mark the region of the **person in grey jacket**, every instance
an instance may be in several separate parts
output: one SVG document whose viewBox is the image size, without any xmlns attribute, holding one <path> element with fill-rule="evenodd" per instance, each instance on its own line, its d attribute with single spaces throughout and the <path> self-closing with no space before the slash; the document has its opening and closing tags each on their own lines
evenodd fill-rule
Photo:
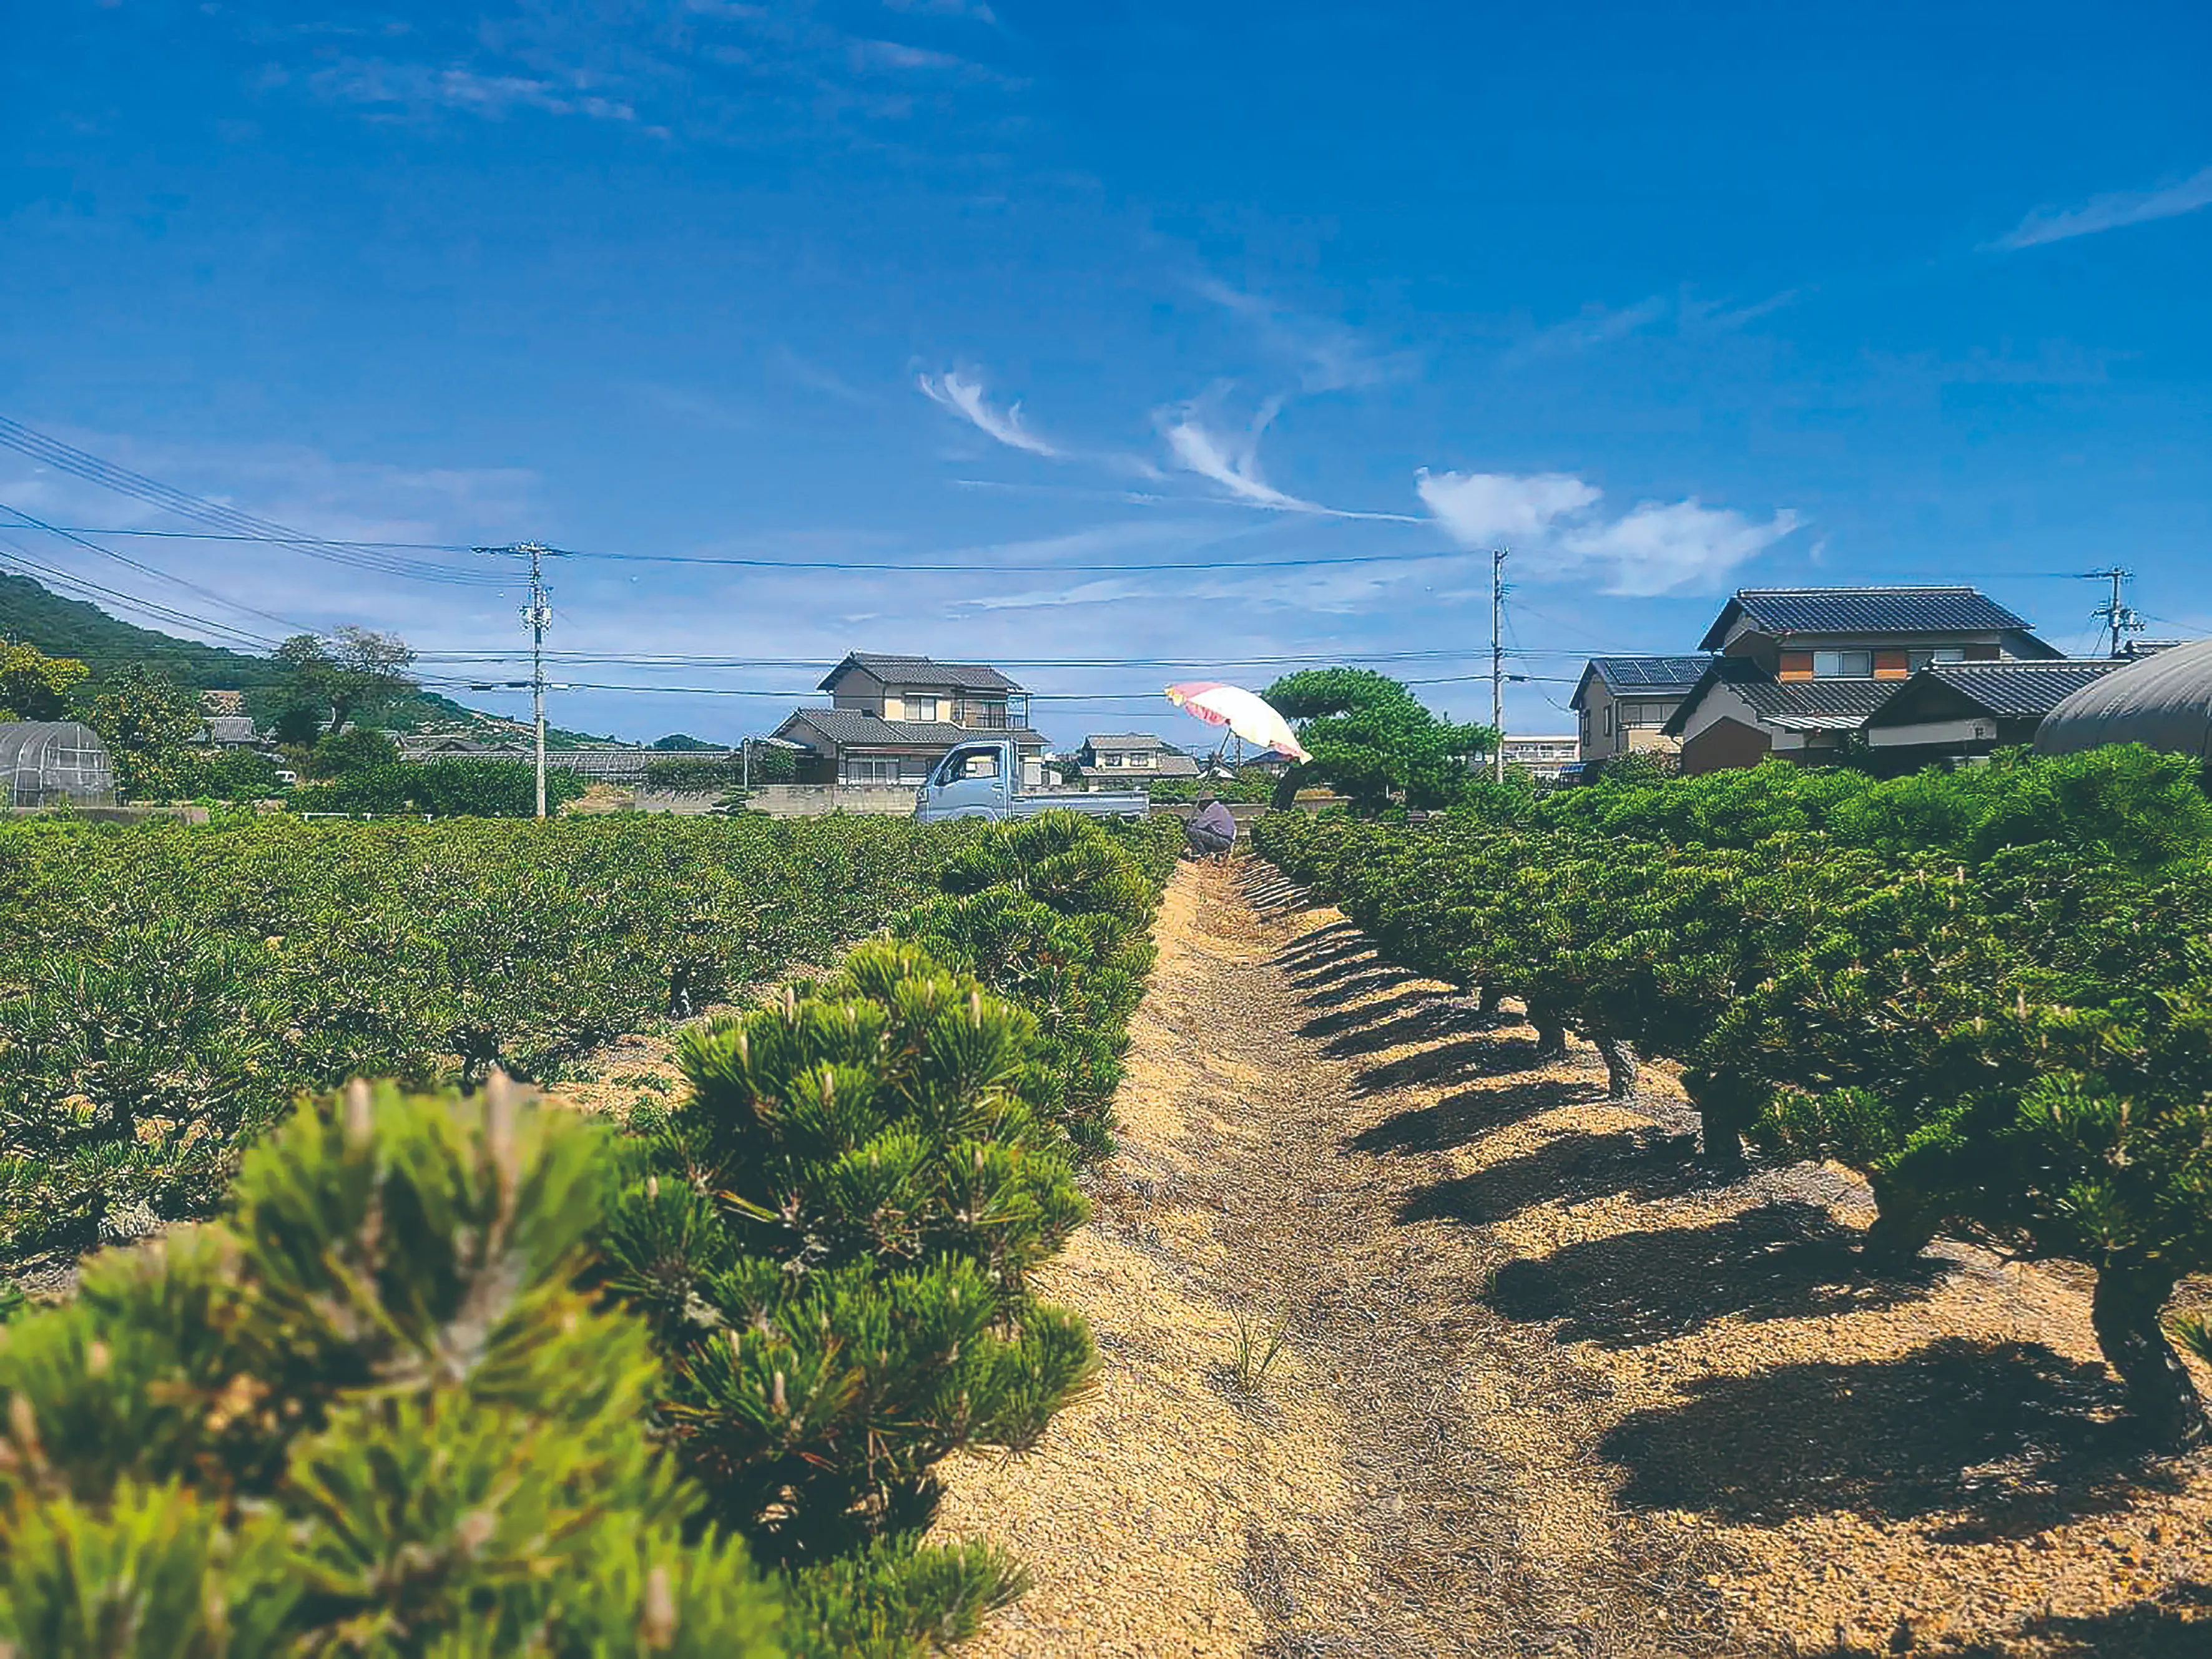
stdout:
<svg viewBox="0 0 2212 1659">
<path fill-rule="evenodd" d="M 1201 857 L 1212 857 L 1227 854 L 1232 849 L 1237 835 L 1236 823 L 1227 807 L 1211 795 L 1200 798 L 1198 809 L 1186 823 L 1187 839 L 1193 851 Z"/>
</svg>

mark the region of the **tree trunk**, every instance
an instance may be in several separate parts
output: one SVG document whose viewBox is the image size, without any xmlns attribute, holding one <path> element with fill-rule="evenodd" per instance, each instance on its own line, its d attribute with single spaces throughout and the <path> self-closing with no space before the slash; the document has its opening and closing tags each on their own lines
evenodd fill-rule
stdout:
<svg viewBox="0 0 2212 1659">
<path fill-rule="evenodd" d="M 1701 1159 L 1717 1172 L 1732 1177 L 1743 1172 L 1747 1163 L 1741 1132 L 1726 1109 L 1699 1105 L 1701 1132 Z"/>
<path fill-rule="evenodd" d="M 1566 1033 L 1563 1020 L 1555 1006 L 1531 1001 L 1528 1008 L 1528 1018 L 1537 1034 L 1536 1058 L 1540 1061 L 1555 1061 L 1565 1059 L 1568 1051 Z"/>
<path fill-rule="evenodd" d="M 1608 1074 L 1608 1099 L 1616 1103 L 1633 1099 L 1638 1093 L 1638 1062 L 1635 1048 L 1626 1041 L 1603 1032 L 1593 1033 L 1594 1040 L 1604 1060 Z"/>
<path fill-rule="evenodd" d="M 1898 1272 L 1910 1266 L 1932 1242 L 1943 1218 L 1936 1209 L 1923 1203 L 1917 1203 L 1901 1195 L 1887 1192 L 1878 1184 L 1875 1190 L 1878 1213 L 1863 1240 L 1856 1257 L 1862 1271 L 1876 1275 Z"/>
<path fill-rule="evenodd" d="M 2174 1275 L 2158 1267 L 2133 1262 L 2106 1266 L 2098 1275 L 2093 1295 L 2092 1323 L 2106 1359 L 2125 1385 L 2129 1411 L 2156 1445 L 2176 1452 L 2196 1449 L 2212 1442 L 2212 1428 L 2189 1373 L 2172 1347 L 2160 1323 L 2160 1316 L 2175 1285 Z"/>
</svg>

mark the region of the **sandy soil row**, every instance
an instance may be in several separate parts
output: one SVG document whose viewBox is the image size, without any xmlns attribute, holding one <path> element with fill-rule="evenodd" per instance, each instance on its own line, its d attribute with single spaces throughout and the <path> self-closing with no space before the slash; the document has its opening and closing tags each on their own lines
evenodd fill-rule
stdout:
<svg viewBox="0 0 2212 1659">
<path fill-rule="evenodd" d="M 1632 1109 L 1607 1104 L 1595 1054 L 1539 1069 L 1528 1028 L 1376 961 L 1354 929 L 1249 867 L 1184 869 L 1163 906 L 1160 970 L 1138 1020 L 1122 1097 L 1123 1151 L 1096 1180 L 1097 1218 L 1044 1276 L 1044 1291 L 1091 1320 L 1106 1360 L 1099 1387 L 1027 1458 L 957 1463 L 939 1528 L 1000 1539 L 1029 1561 L 1037 1584 L 973 1650 L 1004 1655 L 1711 1654 L 1916 1650 L 1979 1654 L 2212 1655 L 2212 1462 L 2131 1456 L 2075 1280 L 1946 1245 L 1909 1282 L 1874 1284 L 1853 1276 L 1848 1252 L 1869 1210 L 1841 1172 L 1801 1167 L 1714 1188 L 1686 1160 L 1687 1115 L 1664 1077 Z M 1251 1371 L 1279 1331 L 1282 1349 L 1255 1386 Z"/>
</svg>

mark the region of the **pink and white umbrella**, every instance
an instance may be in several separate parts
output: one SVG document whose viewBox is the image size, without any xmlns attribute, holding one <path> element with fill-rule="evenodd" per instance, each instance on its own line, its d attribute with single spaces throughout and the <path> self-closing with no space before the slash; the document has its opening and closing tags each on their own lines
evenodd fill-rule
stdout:
<svg viewBox="0 0 2212 1659">
<path fill-rule="evenodd" d="M 1311 759 L 1282 716 L 1255 693 L 1233 685 L 1195 681 L 1168 687 L 1164 694 L 1186 712 L 1212 724 L 1224 726 L 1243 740 L 1289 754 L 1302 762 Z"/>
</svg>

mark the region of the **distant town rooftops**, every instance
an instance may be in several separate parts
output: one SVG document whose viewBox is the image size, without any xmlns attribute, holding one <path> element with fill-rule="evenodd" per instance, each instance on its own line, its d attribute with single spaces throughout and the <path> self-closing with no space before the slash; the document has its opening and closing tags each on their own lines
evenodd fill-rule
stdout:
<svg viewBox="0 0 2212 1659">
<path fill-rule="evenodd" d="M 1132 733 L 1128 734 L 1094 734 L 1085 738 L 1085 746 L 1094 749 L 1103 748 L 1119 750 L 1164 749 L 1170 747 L 1164 739 L 1152 734 Z"/>
<path fill-rule="evenodd" d="M 974 691 L 1019 693 L 1023 687 L 987 664 L 943 663 L 922 657 L 851 652 L 824 678 L 817 689 L 830 693 L 846 675 L 859 669 L 887 683 L 949 687 Z"/>
<path fill-rule="evenodd" d="M 1869 586 L 1859 587 L 1740 590 L 1730 598 L 1699 645 L 1702 651 L 1721 650 L 1739 619 L 1769 635 L 2027 632 L 2029 623 L 1971 586 Z"/>
</svg>

